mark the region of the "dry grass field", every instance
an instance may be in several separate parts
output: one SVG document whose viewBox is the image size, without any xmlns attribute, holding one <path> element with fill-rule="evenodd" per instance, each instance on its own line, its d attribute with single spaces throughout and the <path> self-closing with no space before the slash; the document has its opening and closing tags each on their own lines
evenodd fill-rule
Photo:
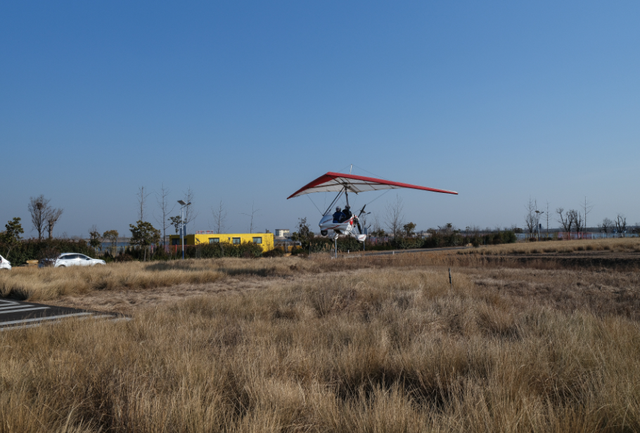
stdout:
<svg viewBox="0 0 640 433">
<path fill-rule="evenodd" d="M 209 431 L 232 432 L 498 432 L 627 432 L 640 431 L 640 244 L 623 240 L 609 244 L 542 243 L 436 253 L 330 259 L 326 257 L 247 260 L 208 260 L 165 263 L 131 263 L 88 269 L 20 269 L 0 275 L 1 295 L 99 309 L 115 308 L 130 314 L 133 320 L 120 322 L 70 320 L 54 325 L 0 332 L 0 432 L 158 432 Z M 592 261 L 594 254 L 625 256 L 623 270 Z M 578 256 L 569 262 L 560 260 L 564 254 Z M 556 252 L 532 252 L 540 248 L 556 248 Z M 537 256 L 556 254 L 559 260 Z"/>
<path fill-rule="evenodd" d="M 494 246 L 485 246 L 469 250 L 469 253 L 482 254 L 526 254 L 549 253 L 569 253 L 581 251 L 588 251 L 640 252 L 640 238 L 610 238 L 606 239 L 584 240 L 558 241 L 528 242 L 512 244 L 505 244 Z"/>
</svg>

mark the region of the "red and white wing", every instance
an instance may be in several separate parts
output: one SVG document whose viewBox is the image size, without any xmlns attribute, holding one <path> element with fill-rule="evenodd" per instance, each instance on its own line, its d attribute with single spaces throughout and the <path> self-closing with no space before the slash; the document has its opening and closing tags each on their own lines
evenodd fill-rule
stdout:
<svg viewBox="0 0 640 433">
<path fill-rule="evenodd" d="M 434 192 L 450 194 L 458 194 L 457 192 L 414 185 L 373 178 L 341 173 L 328 172 L 303 187 L 288 197 L 288 199 L 306 194 L 318 192 L 341 192 L 345 186 L 348 191 L 357 194 L 361 192 L 388 189 L 408 188 Z"/>
</svg>

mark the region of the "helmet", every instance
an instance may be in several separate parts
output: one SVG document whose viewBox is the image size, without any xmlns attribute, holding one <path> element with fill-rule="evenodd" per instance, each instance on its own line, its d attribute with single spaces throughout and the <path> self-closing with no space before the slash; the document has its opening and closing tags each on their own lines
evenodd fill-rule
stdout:
<svg viewBox="0 0 640 433">
<path fill-rule="evenodd" d="M 339 212 L 341 211 L 341 207 L 337 206 L 339 207 L 336 207 L 336 211 Z"/>
</svg>

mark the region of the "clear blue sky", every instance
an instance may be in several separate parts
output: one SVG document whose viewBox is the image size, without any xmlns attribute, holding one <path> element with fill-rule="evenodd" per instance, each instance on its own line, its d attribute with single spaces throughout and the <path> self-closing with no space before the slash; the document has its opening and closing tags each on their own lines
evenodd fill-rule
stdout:
<svg viewBox="0 0 640 433">
<path fill-rule="evenodd" d="M 401 190 L 405 219 L 424 229 L 451 222 L 457 226 L 522 226 L 528 198 L 537 199 L 540 209 L 579 209 L 585 198 L 592 204 L 589 226 L 622 213 L 630 224 L 640 220 L 640 55 L 640 2 L 550 2 L 474 1 L 364 2 L 236 1 L 191 3 L 118 1 L 102 2 L 4 2 L 0 6 L 0 154 L 2 170 L 0 193 L 0 227 L 15 216 L 22 217 L 27 236 L 35 236 L 27 209 L 30 197 L 43 194 L 64 212 L 53 234 L 86 236 L 91 225 L 125 234 L 137 217 L 136 194 L 140 186 L 157 193 L 163 183 L 175 203 L 189 187 L 194 191 L 197 220 L 190 229 L 211 229 L 211 209 L 222 200 L 227 211 L 227 231 L 247 232 L 253 205 L 255 229 L 294 228 L 299 217 L 307 217 L 317 230 L 318 211 L 307 197 L 285 200 L 293 191 L 327 171 L 347 170 L 354 163 L 354 173 L 458 191 L 460 196 Z M 372 203 L 370 209 L 384 227 L 386 205 L 396 200 L 395 190 Z M 157 201 L 150 195 L 146 213 L 156 227 Z M 316 194 L 312 199 L 321 208 L 331 198 Z M 379 196 L 362 194 L 357 200 L 357 206 Z"/>
</svg>

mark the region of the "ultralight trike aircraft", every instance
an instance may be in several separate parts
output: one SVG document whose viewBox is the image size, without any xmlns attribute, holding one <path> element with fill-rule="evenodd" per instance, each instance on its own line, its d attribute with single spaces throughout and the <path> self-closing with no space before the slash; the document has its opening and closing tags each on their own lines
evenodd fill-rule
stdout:
<svg viewBox="0 0 640 433">
<path fill-rule="evenodd" d="M 457 195 L 457 192 L 414 185 L 374 178 L 342 173 L 328 172 L 303 187 L 291 195 L 288 199 L 306 194 L 318 192 L 339 192 L 324 213 L 319 223 L 321 234 L 326 237 L 332 231 L 336 240 L 339 235 L 352 235 L 360 242 L 364 242 L 366 238 L 366 230 L 361 227 L 359 219 L 364 214 L 366 203 L 357 215 L 351 213 L 348 196 L 349 192 L 357 194 L 361 192 L 388 189 L 408 188 Z M 332 214 L 332 208 L 339 200 L 343 193 L 347 202 L 344 211 L 339 207 L 336 208 L 336 212 Z"/>
</svg>

